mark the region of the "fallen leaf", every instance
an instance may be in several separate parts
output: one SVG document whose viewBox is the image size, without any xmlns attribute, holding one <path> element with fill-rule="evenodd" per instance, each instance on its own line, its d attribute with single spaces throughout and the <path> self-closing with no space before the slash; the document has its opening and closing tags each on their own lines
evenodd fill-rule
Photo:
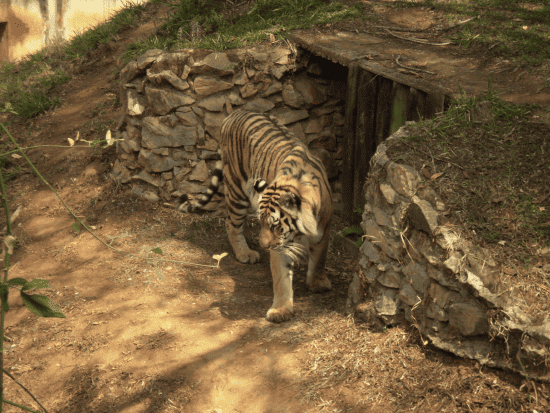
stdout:
<svg viewBox="0 0 550 413">
<path fill-rule="evenodd" d="M 20 155 L 16 154 L 12 154 L 12 157 L 16 159 L 20 159 L 22 157 Z"/>
<path fill-rule="evenodd" d="M 430 180 L 433 181 L 437 179 L 443 175 L 444 173 L 445 172 L 440 172 L 435 174 L 430 177 Z"/>
<path fill-rule="evenodd" d="M 504 273 L 508 275 L 513 275 L 517 272 L 516 271 L 510 268 L 505 267 L 503 270 Z"/>
<path fill-rule="evenodd" d="M 225 252 L 223 253 L 218 255 L 218 254 L 212 256 L 212 258 L 218 261 L 218 262 L 226 256 L 229 254 Z"/>
<path fill-rule="evenodd" d="M 427 168 L 423 167 L 422 169 L 422 173 L 427 179 L 431 179 L 431 175 Z"/>
<path fill-rule="evenodd" d="M 506 241 L 502 240 L 497 243 L 500 245 L 505 245 L 506 243 Z"/>
<path fill-rule="evenodd" d="M 505 196 L 500 196 L 502 197 L 496 197 L 491 200 L 492 203 L 499 203 L 503 202 L 506 198 Z"/>
<path fill-rule="evenodd" d="M 75 141 L 73 139 L 69 138 L 68 139 L 69 144 L 71 147 L 74 146 Z"/>
<path fill-rule="evenodd" d="M 468 178 L 466 179 L 471 179 L 471 177 L 466 170 L 461 171 L 463 172 L 464 177 Z"/>
<path fill-rule="evenodd" d="M 106 139 L 107 146 L 111 146 L 116 141 L 112 138 L 111 134 L 111 131 L 109 130 L 107 130 L 105 139 Z"/>
</svg>

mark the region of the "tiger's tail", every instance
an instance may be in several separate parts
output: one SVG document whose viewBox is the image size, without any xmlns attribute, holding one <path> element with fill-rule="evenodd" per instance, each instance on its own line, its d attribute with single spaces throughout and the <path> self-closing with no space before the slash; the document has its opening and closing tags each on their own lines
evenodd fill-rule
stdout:
<svg viewBox="0 0 550 413">
<path fill-rule="evenodd" d="M 212 172 L 212 176 L 206 193 L 201 195 L 199 199 L 191 203 L 187 194 L 180 196 L 175 205 L 176 210 L 187 213 L 203 212 L 203 207 L 210 202 L 214 195 L 219 192 L 220 186 L 223 181 L 223 165 L 222 161 L 217 161 Z"/>
</svg>

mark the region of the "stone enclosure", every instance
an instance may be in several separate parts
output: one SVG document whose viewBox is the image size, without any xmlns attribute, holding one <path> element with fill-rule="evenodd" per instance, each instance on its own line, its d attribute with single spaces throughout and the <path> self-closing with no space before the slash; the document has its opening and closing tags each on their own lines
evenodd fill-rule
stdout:
<svg viewBox="0 0 550 413">
<path fill-rule="evenodd" d="M 413 167 L 395 162 L 387 156 L 387 150 L 393 143 L 409 135 L 405 125 L 379 146 L 371 161 L 370 171 L 365 188 L 366 203 L 363 215 L 362 226 L 366 235 L 359 254 L 359 266 L 349 290 L 348 308 L 365 320 L 382 319 L 387 326 L 400 322 L 403 318 L 413 325 L 435 346 L 460 356 L 479 360 L 482 364 L 514 370 L 533 378 L 549 380 L 550 342 L 550 319 L 534 320 L 525 311 L 521 298 L 499 288 L 498 267 L 486 250 L 461 237 L 460 229 L 440 225 L 439 215 L 448 208 Z"/>
<path fill-rule="evenodd" d="M 338 175 L 338 163 L 342 158 L 343 114 L 346 86 L 346 68 L 326 60 L 302 53 L 298 62 L 296 49 L 289 47 L 258 46 L 251 48 L 221 53 L 203 50 L 184 50 L 172 53 L 150 50 L 126 66 L 121 73 L 121 97 L 126 113 L 117 127 L 117 159 L 112 174 L 123 183 L 131 183 L 133 192 L 153 201 L 161 200 L 168 202 L 183 193 L 198 195 L 206 190 L 210 170 L 219 156 L 218 151 L 221 125 L 224 118 L 238 108 L 274 115 L 322 159 L 331 178 Z M 206 209 L 217 209 L 220 198 L 216 198 Z"/>
<path fill-rule="evenodd" d="M 341 199 L 337 178 L 342 168 L 347 68 L 303 51 L 298 51 L 289 43 L 286 47 L 259 46 L 220 53 L 206 50 L 183 50 L 171 53 L 158 50 L 150 50 L 127 65 L 121 73 L 121 99 L 126 112 L 117 127 L 117 159 L 112 172 L 120 182 L 130 184 L 134 194 L 153 201 L 169 202 L 184 193 L 197 195 L 206 191 L 211 168 L 219 156 L 218 152 L 221 124 L 226 115 L 239 108 L 274 115 L 323 160 L 334 189 L 333 201 L 337 208 Z M 460 234 L 438 224 L 438 215 L 447 208 L 430 187 L 422 184 L 420 176 L 412 167 L 394 162 L 386 154 L 387 146 L 407 135 L 407 128 L 403 127 L 379 146 L 370 163 L 362 225 L 366 235 L 360 251 L 358 269 L 350 286 L 348 309 L 364 319 L 382 319 L 387 326 L 407 319 L 437 347 L 491 366 L 507 368 L 546 380 L 550 379 L 547 366 L 550 354 L 550 320 L 533 323 L 511 296 L 497 292 L 494 262 L 483 249 L 461 238 Z M 223 198 L 216 196 L 206 209 L 218 210 Z"/>
</svg>

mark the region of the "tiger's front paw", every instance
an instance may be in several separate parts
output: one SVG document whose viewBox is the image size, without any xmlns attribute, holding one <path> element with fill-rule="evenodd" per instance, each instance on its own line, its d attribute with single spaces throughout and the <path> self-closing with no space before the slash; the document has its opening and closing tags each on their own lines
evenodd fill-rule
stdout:
<svg viewBox="0 0 550 413">
<path fill-rule="evenodd" d="M 237 259 L 242 263 L 247 263 L 254 264 L 260 261 L 260 254 L 256 251 L 248 249 L 248 251 L 240 252 L 241 253 L 236 253 Z"/>
<path fill-rule="evenodd" d="M 291 306 L 285 306 L 278 308 L 270 308 L 267 313 L 266 318 L 268 321 L 278 323 L 289 320 L 292 318 L 294 314 Z"/>
</svg>

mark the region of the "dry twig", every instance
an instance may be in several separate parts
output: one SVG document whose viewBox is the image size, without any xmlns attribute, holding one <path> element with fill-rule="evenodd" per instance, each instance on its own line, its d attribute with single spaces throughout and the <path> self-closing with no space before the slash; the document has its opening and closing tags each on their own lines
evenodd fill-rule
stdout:
<svg viewBox="0 0 550 413">
<path fill-rule="evenodd" d="M 429 74 L 435 75 L 435 73 L 433 72 L 422 69 L 412 67 L 404 65 L 401 63 L 400 62 L 401 57 L 402 56 L 398 55 L 395 61 L 396 61 L 396 64 L 401 67 L 410 70 L 417 71 Z"/>
<path fill-rule="evenodd" d="M 467 23 L 478 18 L 480 16 L 475 16 L 475 17 L 464 20 L 457 23 L 453 25 L 447 27 L 441 28 L 436 28 L 433 30 L 442 31 L 447 31 L 459 26 Z"/>
<path fill-rule="evenodd" d="M 440 46 L 444 46 L 452 44 L 452 42 L 438 43 L 431 43 L 426 40 L 422 39 L 410 38 L 397 35 L 389 30 L 385 29 L 386 32 L 397 38 L 404 40 L 418 43 L 426 45 Z"/>
</svg>

